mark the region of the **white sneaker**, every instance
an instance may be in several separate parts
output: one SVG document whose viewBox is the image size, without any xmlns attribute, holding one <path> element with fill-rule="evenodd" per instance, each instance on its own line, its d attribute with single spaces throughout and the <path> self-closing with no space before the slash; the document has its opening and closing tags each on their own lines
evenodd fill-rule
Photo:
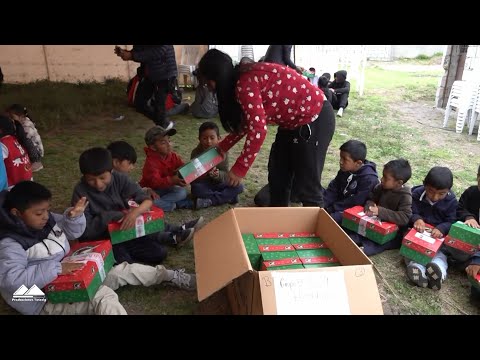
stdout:
<svg viewBox="0 0 480 360">
<path fill-rule="evenodd" d="M 185 273 L 185 269 L 175 269 L 177 270 L 173 270 L 174 274 L 172 280 L 165 282 L 165 284 L 170 285 L 172 285 L 182 289 L 189 290 L 196 290 L 196 275 L 192 274 Z"/>
<path fill-rule="evenodd" d="M 343 108 L 339 108 L 338 113 L 337 111 L 337 116 L 340 117 L 342 117 L 343 113 Z"/>
</svg>

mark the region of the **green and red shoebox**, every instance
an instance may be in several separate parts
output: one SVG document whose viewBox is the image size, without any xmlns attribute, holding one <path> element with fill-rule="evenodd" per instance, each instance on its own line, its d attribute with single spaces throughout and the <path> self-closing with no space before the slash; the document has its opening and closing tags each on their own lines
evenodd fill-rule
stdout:
<svg viewBox="0 0 480 360">
<path fill-rule="evenodd" d="M 393 239 L 394 239 L 398 231 L 398 226 L 395 224 L 381 221 L 375 217 L 370 217 L 365 214 L 363 206 L 355 206 L 344 211 L 341 225 L 345 228 L 353 231 L 379 244 L 384 244 Z"/>
<path fill-rule="evenodd" d="M 109 231 L 112 244 L 118 244 L 150 234 L 156 233 L 164 230 L 165 226 L 164 217 L 164 213 L 162 209 L 155 206 L 152 206 L 150 210 L 146 212 L 137 218 L 134 227 L 122 230 L 120 230 L 121 222 L 112 222 L 108 224 L 108 231 Z M 138 206 L 133 201 L 128 203 L 133 207 Z"/>
<path fill-rule="evenodd" d="M 437 253 L 444 241 L 444 237 L 439 239 L 431 237 L 431 230 L 433 230 L 433 226 L 426 224 L 426 230 L 422 233 L 418 232 L 413 228 L 408 232 L 402 241 L 402 244 L 400 250 L 400 254 L 411 260 L 423 265 L 427 265 Z"/>
<path fill-rule="evenodd" d="M 478 274 L 477 274 L 475 278 L 468 276 L 468 279 L 472 286 L 480 290 L 480 273 Z"/>
<path fill-rule="evenodd" d="M 314 267 L 335 266 L 340 266 L 338 259 L 334 255 L 330 249 L 310 249 L 308 250 L 297 250 L 298 257 L 303 265 L 317 265 Z"/>
<path fill-rule="evenodd" d="M 253 234 L 242 234 L 242 235 L 244 246 L 247 252 L 248 257 L 250 261 L 252 268 L 256 270 L 260 270 L 261 260 L 261 253 L 259 249 L 257 241 L 254 236 Z"/>
<path fill-rule="evenodd" d="M 217 147 L 212 147 L 201 154 L 196 158 L 195 158 L 178 169 L 181 178 L 188 184 L 189 184 L 206 173 L 224 160 Z"/>
<path fill-rule="evenodd" d="M 75 271 L 71 274 L 65 275 L 60 275 L 52 282 L 45 287 L 45 292 L 48 299 L 51 303 L 67 303 L 89 301 L 93 298 L 108 272 L 113 266 L 115 261 L 110 240 L 100 240 L 102 241 L 83 242 L 72 245 L 71 250 L 61 262 L 80 262 L 85 264 L 81 269 Z"/>
<path fill-rule="evenodd" d="M 303 268 L 303 266 L 300 259 L 295 251 L 282 251 L 278 252 L 266 252 L 262 253 L 262 257 L 261 270 L 273 270 L 290 269 Z"/>
<path fill-rule="evenodd" d="M 469 254 L 473 254 L 479 250 L 480 246 L 480 229 L 476 229 L 471 227 L 460 221 L 455 222 L 457 223 L 452 224 L 449 233 L 446 237 L 445 242 L 446 245 L 452 247 Z"/>
</svg>

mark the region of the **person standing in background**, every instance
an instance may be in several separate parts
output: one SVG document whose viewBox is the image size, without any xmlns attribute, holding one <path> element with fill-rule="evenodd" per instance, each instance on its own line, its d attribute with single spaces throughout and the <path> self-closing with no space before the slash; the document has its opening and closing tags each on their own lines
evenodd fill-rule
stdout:
<svg viewBox="0 0 480 360">
<path fill-rule="evenodd" d="M 165 106 L 167 95 L 175 85 L 178 74 L 175 53 L 173 45 L 133 45 L 132 51 L 126 50 L 116 46 L 114 51 L 116 55 L 120 57 L 125 61 L 135 61 L 141 64 L 137 71 L 138 77 L 150 80 L 153 91 L 155 101 L 153 102 L 155 115 L 155 124 L 160 126 L 167 130 L 173 128 L 174 124 L 166 116 L 166 110 Z"/>
</svg>

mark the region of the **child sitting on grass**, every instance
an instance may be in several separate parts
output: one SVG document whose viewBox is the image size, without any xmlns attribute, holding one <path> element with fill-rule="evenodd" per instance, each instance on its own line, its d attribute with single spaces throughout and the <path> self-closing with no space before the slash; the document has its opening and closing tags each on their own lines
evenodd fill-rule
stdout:
<svg viewBox="0 0 480 360">
<path fill-rule="evenodd" d="M 243 185 L 233 186 L 229 186 L 226 182 L 228 178 L 227 174 L 229 169 L 228 162 L 228 153 L 226 153 L 225 159 L 206 174 L 192 182 L 191 187 L 192 196 L 196 199 L 196 209 L 219 205 L 227 203 L 234 204 L 238 203 L 238 195 L 243 192 Z M 210 148 L 216 146 L 221 139 L 218 125 L 213 122 L 203 122 L 199 128 L 199 143 L 195 149 L 191 151 L 191 159 L 195 158 Z"/>
</svg>

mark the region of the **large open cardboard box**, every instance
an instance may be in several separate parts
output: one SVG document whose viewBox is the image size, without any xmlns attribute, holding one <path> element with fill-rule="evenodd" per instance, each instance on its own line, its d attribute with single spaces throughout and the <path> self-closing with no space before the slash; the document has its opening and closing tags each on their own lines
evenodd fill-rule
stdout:
<svg viewBox="0 0 480 360">
<path fill-rule="evenodd" d="M 326 278 L 335 274 L 336 285 L 346 288 L 344 299 L 338 298 L 338 302 L 347 304 L 349 314 L 383 314 L 381 302 L 371 261 L 322 208 L 294 207 L 291 208 L 237 208 L 229 210 L 212 221 L 194 235 L 194 248 L 197 282 L 197 291 L 199 302 L 225 287 L 233 314 L 273 314 L 286 313 L 278 310 L 279 304 L 284 304 L 286 300 L 279 301 L 278 271 L 256 271 L 252 269 L 242 239 L 241 233 L 272 232 L 315 232 L 324 240 L 343 266 L 334 267 L 283 271 L 279 273 L 290 272 L 299 277 L 306 276 L 305 272 L 322 273 L 313 275 Z M 327 309 L 325 313 L 336 313 L 332 306 L 331 312 Z M 321 291 L 325 296 L 330 294 Z"/>
</svg>

